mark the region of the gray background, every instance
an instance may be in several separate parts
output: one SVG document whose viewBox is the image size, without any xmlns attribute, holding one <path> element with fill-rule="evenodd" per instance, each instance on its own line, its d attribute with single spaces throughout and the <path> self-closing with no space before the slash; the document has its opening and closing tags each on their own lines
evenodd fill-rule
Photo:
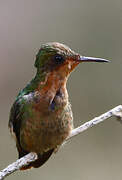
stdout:
<svg viewBox="0 0 122 180">
<path fill-rule="evenodd" d="M 67 85 L 74 114 L 75 127 L 93 118 L 122 103 L 122 69 L 121 65 L 122 41 L 122 0 L 51 0 L 34 0 L 23 0 L 19 1 L 15 0 L 1 0 L 0 3 L 0 117 L 0 170 L 17 159 L 17 153 L 14 142 L 10 136 L 7 125 L 10 108 L 19 90 L 24 87 L 29 80 L 34 76 L 35 69 L 33 65 L 36 53 L 42 43 L 52 41 L 57 41 L 66 44 L 76 51 L 84 55 L 107 58 L 113 61 L 109 64 L 85 63 L 80 65 L 70 77 Z M 101 180 L 105 179 L 110 180 L 120 180 L 122 177 L 122 125 L 115 121 L 115 117 L 110 119 L 92 128 L 73 139 L 44 165 L 40 168 L 22 172 L 17 172 L 7 178 L 12 180 L 17 179 L 31 179 L 57 180 L 68 179 L 72 180 L 76 179 L 91 180 Z"/>
</svg>

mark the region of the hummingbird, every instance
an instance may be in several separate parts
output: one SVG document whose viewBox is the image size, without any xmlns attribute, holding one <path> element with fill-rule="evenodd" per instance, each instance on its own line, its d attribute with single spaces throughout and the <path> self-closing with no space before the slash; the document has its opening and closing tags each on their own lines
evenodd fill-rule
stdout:
<svg viewBox="0 0 122 180">
<path fill-rule="evenodd" d="M 37 70 L 35 77 L 30 81 L 24 89 L 20 91 L 13 104 L 10 113 L 9 122 L 9 126 L 11 134 L 14 135 L 18 152 L 19 158 L 23 157 L 30 152 L 34 152 L 38 154 L 38 159 L 21 169 L 22 170 L 28 169 L 32 167 L 37 168 L 43 165 L 49 158 L 54 152 L 56 152 L 70 134 L 73 128 L 73 116 L 71 106 L 69 101 L 68 94 L 66 86 L 68 78 L 71 72 L 75 69 L 78 64 L 85 62 L 109 62 L 108 60 L 100 58 L 90 57 L 83 56 L 75 52 L 65 45 L 57 42 L 49 42 L 51 43 L 42 44 L 36 56 L 35 66 Z"/>
</svg>

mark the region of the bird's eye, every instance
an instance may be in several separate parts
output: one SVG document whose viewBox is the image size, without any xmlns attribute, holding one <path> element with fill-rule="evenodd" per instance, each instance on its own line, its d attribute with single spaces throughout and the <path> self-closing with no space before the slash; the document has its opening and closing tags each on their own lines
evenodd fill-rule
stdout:
<svg viewBox="0 0 122 180">
<path fill-rule="evenodd" d="M 58 64 L 56 65 L 61 64 L 64 62 L 65 58 L 61 55 L 55 55 L 54 58 L 55 64 Z"/>
</svg>

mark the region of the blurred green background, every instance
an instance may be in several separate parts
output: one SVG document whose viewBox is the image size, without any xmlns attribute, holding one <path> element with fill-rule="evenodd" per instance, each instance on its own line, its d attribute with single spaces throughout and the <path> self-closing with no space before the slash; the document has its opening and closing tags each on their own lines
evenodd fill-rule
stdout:
<svg viewBox="0 0 122 180">
<path fill-rule="evenodd" d="M 74 119 L 75 127 L 93 118 L 122 103 L 122 43 L 122 0 L 51 0 L 23 0 L 19 1 L 13 0 L 1 0 L 0 3 L 0 117 L 0 170 L 17 159 L 17 153 L 14 142 L 10 135 L 8 128 L 8 120 L 10 108 L 19 90 L 25 86 L 27 82 L 31 80 L 35 73 L 34 63 L 35 55 L 42 43 L 53 41 L 61 42 L 69 46 L 74 50 L 84 55 L 91 56 L 102 57 L 111 60 L 110 64 L 86 63 L 80 65 L 71 76 L 68 82 L 68 87 L 70 99 L 74 114 Z M 101 180 L 105 179 L 109 180 L 122 179 L 122 125 L 115 121 L 115 118 L 111 118 L 74 138 L 55 155 L 52 156 L 49 161 L 40 168 L 22 172 L 18 172 L 8 177 L 9 180 L 22 179 L 31 180 L 35 179 L 54 180 L 60 180 L 64 179 L 71 180 L 77 179 L 90 180 Z"/>
</svg>

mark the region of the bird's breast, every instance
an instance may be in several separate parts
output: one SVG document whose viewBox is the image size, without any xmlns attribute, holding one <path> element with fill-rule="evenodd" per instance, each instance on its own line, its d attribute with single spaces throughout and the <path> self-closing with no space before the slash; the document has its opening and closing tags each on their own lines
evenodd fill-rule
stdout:
<svg viewBox="0 0 122 180">
<path fill-rule="evenodd" d="M 55 148 L 56 148 L 59 144 L 60 146 L 70 133 L 72 129 L 73 126 L 72 121 L 72 113 L 67 94 L 66 95 L 61 93 L 62 92 L 57 92 L 53 99 L 48 100 L 48 97 L 38 97 L 33 98 L 34 104 L 30 105 L 31 111 L 31 115 L 27 117 L 29 118 L 24 118 L 23 125 L 21 129 L 21 143 L 25 150 L 32 151 L 39 153 L 41 153 L 50 149 Z"/>
</svg>

